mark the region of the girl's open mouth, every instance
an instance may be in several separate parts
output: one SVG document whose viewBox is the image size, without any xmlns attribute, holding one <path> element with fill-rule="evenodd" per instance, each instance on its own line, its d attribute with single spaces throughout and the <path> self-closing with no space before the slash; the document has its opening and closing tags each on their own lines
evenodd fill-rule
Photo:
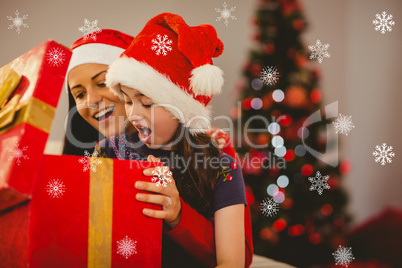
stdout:
<svg viewBox="0 0 402 268">
<path fill-rule="evenodd" d="M 93 116 L 97 121 L 101 121 L 105 120 L 114 112 L 115 108 L 115 106 L 113 105 L 101 110 Z"/>
<path fill-rule="evenodd" d="M 139 137 L 142 142 L 145 143 L 149 143 L 151 136 L 152 130 L 146 127 L 141 126 L 137 126 L 137 128 L 139 131 L 140 137 Z"/>
</svg>

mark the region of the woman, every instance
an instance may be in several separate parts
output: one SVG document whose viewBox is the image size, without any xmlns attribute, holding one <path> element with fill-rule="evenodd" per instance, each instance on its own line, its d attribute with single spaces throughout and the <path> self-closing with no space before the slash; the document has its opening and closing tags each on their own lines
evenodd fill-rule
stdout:
<svg viewBox="0 0 402 268">
<path fill-rule="evenodd" d="M 87 35 L 79 39 L 70 46 L 73 52 L 66 76 L 66 87 L 69 97 L 69 113 L 63 154 L 84 155 L 85 150 L 92 153 L 97 142 L 106 137 L 117 135 L 120 133 L 131 133 L 135 131 L 134 127 L 128 123 L 124 107 L 124 102 L 112 93 L 105 85 L 105 77 L 108 67 L 129 45 L 133 39 L 133 37 L 115 30 L 105 29 L 98 33 L 92 33 L 90 39 Z"/>
</svg>

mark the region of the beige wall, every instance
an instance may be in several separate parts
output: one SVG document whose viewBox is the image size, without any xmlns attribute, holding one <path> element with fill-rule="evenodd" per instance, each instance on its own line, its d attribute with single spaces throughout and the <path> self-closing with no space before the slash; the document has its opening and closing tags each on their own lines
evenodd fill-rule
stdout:
<svg viewBox="0 0 402 268">
<path fill-rule="evenodd" d="M 400 50 L 402 42 L 402 1 L 396 0 L 379 1 L 375 0 L 303 0 L 307 17 L 310 23 L 310 29 L 304 36 L 306 43 L 313 44 L 318 37 L 323 42 L 330 44 L 331 59 L 325 59 L 321 67 L 323 77 L 321 81 L 325 104 L 338 100 L 340 113 L 352 116 L 355 127 L 348 137 L 341 135 L 341 158 L 348 159 L 352 162 L 352 172 L 344 178 L 343 184 L 349 193 L 350 202 L 348 208 L 354 218 L 355 225 L 380 212 L 387 206 L 394 206 L 402 208 L 402 176 L 401 172 L 402 156 L 402 125 L 400 117 L 402 113 L 402 93 L 400 89 L 402 70 L 400 66 L 402 59 L 402 54 Z M 393 163 L 385 166 L 375 163 L 372 155 L 375 145 L 379 145 L 384 142 L 393 146 L 395 155 Z M 372 22 L 376 14 L 383 11 L 393 14 L 395 24 L 392 32 L 384 34 L 375 31 Z"/>
<path fill-rule="evenodd" d="M 341 134 L 341 157 L 351 160 L 353 167 L 352 172 L 343 180 L 350 197 L 349 209 L 358 223 L 379 212 L 387 205 L 402 207 L 402 176 L 400 172 L 402 143 L 398 138 L 402 136 L 402 129 L 400 121 L 402 93 L 399 89 L 401 70 L 399 66 L 402 59 L 399 49 L 402 43 L 402 2 L 398 0 L 302 0 L 310 27 L 303 37 L 306 45 L 314 44 L 316 39 L 329 44 L 331 57 L 319 65 L 323 76 L 321 81 L 325 105 L 338 100 L 340 113 L 351 115 L 356 127 L 347 138 Z M 48 39 L 52 39 L 67 46 L 82 35 L 77 28 L 82 26 L 85 18 L 91 21 L 97 19 L 99 27 L 116 29 L 134 35 L 139 32 L 147 20 L 161 12 L 172 12 L 182 15 L 189 25 L 209 23 L 215 26 L 225 46 L 224 54 L 214 62 L 225 71 L 225 83 L 223 95 L 213 97 L 211 104 L 215 115 L 229 115 L 229 110 L 236 102 L 234 87 L 240 76 L 242 63 L 247 59 L 247 52 L 251 44 L 250 36 L 252 32 L 250 21 L 254 11 L 254 0 L 226 0 L 228 7 L 236 6 L 235 21 L 230 20 L 229 27 L 216 20 L 217 14 L 213 8 L 222 8 L 223 1 L 212 0 L 204 1 L 189 0 L 153 1 L 100 1 L 88 0 L 84 1 L 18 0 L 0 0 L 1 33 L 2 39 L 0 43 L 0 66 L 4 65 L 33 47 Z M 396 156 L 393 163 L 384 167 L 374 162 L 371 154 L 375 145 L 383 142 L 393 145 Z M 395 24 L 393 32 L 383 35 L 374 31 L 372 23 L 375 14 L 384 10 L 394 15 Z M 20 36 L 13 30 L 7 30 L 9 22 L 5 17 L 12 16 L 17 8 L 21 15 L 28 14 L 29 29 L 22 29 Z M 57 147 L 57 140 L 62 138 L 62 128 L 58 127 L 52 134 L 53 146 Z M 63 125 L 63 113 L 59 112 L 57 119 L 58 125 Z M 221 121 L 217 121 L 214 125 L 221 127 L 227 126 Z M 59 106 L 66 105 L 63 98 Z"/>
</svg>

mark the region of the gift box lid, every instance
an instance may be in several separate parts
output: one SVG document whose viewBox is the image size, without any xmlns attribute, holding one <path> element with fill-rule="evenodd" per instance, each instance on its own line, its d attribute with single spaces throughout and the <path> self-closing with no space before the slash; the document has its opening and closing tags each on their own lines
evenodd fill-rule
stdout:
<svg viewBox="0 0 402 268">
<path fill-rule="evenodd" d="M 0 69 L 0 211 L 30 197 L 35 179 L 38 174 L 43 153 L 49 134 L 71 56 L 71 51 L 67 48 L 50 39 L 22 55 Z"/>
</svg>

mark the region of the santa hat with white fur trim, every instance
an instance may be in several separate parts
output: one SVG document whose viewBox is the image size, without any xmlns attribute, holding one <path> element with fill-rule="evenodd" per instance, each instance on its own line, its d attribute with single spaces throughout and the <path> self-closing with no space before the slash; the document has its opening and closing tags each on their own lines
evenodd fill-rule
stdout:
<svg viewBox="0 0 402 268">
<path fill-rule="evenodd" d="M 191 134 L 203 133 L 210 125 L 211 113 L 207 106 L 214 94 L 220 93 L 223 85 L 223 71 L 212 64 L 212 58 L 220 56 L 223 51 L 223 43 L 218 39 L 216 31 L 212 25 L 207 24 L 191 27 L 186 24 L 182 17 L 169 13 L 163 13 L 156 16 L 149 21 L 127 49 L 115 62 L 110 65 L 106 77 L 106 85 L 118 96 L 122 97 L 119 85 L 123 85 L 137 90 L 167 109 L 189 129 Z"/>
<path fill-rule="evenodd" d="M 70 71 L 74 68 L 80 65 L 90 63 L 109 65 L 119 57 L 131 43 L 134 37 L 115 30 L 107 29 L 102 29 L 101 31 L 92 33 L 92 37 L 84 36 L 74 42 L 70 48 L 73 52 L 69 65 L 66 77 L 67 78 Z"/>
</svg>

